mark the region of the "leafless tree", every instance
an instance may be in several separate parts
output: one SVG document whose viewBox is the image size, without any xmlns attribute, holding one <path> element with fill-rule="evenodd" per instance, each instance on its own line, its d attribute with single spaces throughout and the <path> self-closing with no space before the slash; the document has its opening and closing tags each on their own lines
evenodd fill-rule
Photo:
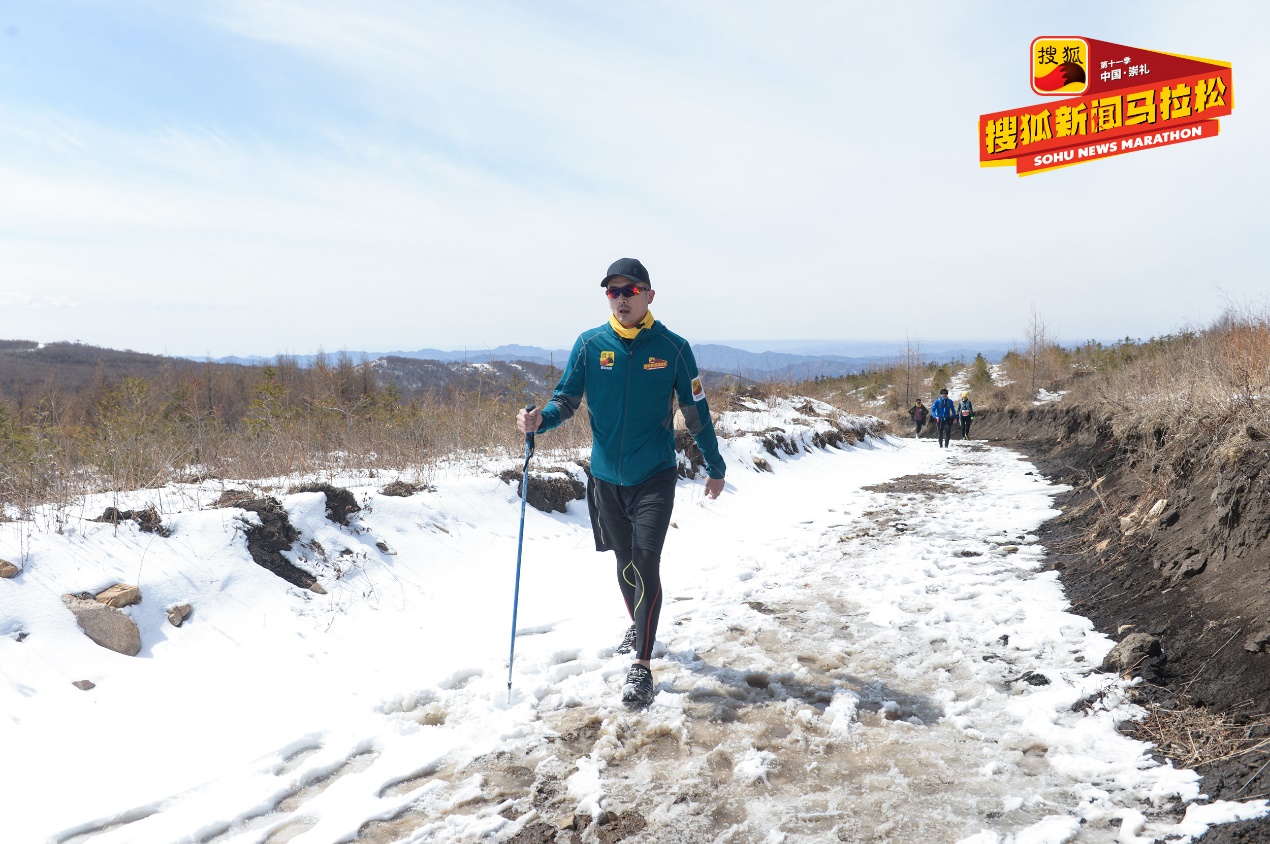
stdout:
<svg viewBox="0 0 1270 844">
<path fill-rule="evenodd" d="M 1035 400 L 1041 378 L 1042 362 L 1052 342 L 1048 326 L 1033 303 L 1030 310 L 1030 316 L 1026 331 L 1027 345 L 1025 351 L 1030 384 L 1030 396 Z"/>
<path fill-rule="evenodd" d="M 920 395 L 922 385 L 925 379 L 924 357 L 920 342 L 914 340 L 906 335 L 906 341 L 901 358 L 900 369 L 904 399 L 902 404 L 906 408 L 911 407 L 916 398 Z"/>
</svg>

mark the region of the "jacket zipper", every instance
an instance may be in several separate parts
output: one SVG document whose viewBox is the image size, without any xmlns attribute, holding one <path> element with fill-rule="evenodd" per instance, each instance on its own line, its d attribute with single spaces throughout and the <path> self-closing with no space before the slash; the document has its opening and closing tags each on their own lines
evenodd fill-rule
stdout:
<svg viewBox="0 0 1270 844">
<path fill-rule="evenodd" d="M 634 339 L 626 348 L 628 356 L 626 383 L 624 392 L 622 426 L 619 453 L 619 465 L 618 469 L 619 485 L 625 485 L 623 469 L 625 460 L 625 438 L 629 413 L 629 402 L 631 378 L 633 367 L 633 353 Z"/>
</svg>

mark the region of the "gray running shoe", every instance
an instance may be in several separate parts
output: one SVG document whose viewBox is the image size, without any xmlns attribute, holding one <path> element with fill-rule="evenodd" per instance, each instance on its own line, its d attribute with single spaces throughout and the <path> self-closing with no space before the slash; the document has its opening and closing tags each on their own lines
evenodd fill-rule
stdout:
<svg viewBox="0 0 1270 844">
<path fill-rule="evenodd" d="M 655 697 L 652 674 L 650 669 L 640 664 L 633 664 L 628 673 L 622 693 L 622 700 L 629 708 L 641 708 L 649 706 Z"/>
<path fill-rule="evenodd" d="M 616 650 L 616 654 L 626 654 L 633 651 L 637 640 L 636 627 L 633 623 L 626 632 L 621 643 Z"/>
</svg>

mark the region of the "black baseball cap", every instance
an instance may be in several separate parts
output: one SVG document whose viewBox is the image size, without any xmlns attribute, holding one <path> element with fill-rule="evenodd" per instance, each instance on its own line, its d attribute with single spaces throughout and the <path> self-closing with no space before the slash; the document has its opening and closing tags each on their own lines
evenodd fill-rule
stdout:
<svg viewBox="0 0 1270 844">
<path fill-rule="evenodd" d="M 601 282 L 601 287 L 606 286 L 607 282 L 615 276 L 621 276 L 633 282 L 651 288 L 651 282 L 648 272 L 639 260 L 632 258 L 623 258 L 614 262 L 609 266 L 607 274 Z"/>
</svg>

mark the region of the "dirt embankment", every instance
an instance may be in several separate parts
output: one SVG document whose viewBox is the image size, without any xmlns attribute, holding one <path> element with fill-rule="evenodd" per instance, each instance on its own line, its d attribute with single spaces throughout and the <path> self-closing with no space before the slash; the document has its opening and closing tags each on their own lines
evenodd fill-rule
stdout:
<svg viewBox="0 0 1270 844">
<path fill-rule="evenodd" d="M 1158 637 L 1165 659 L 1136 669 L 1147 681 L 1138 688 L 1138 701 L 1152 710 L 1152 718 L 1136 728 L 1139 737 L 1155 742 L 1165 755 L 1203 774 L 1201 790 L 1212 798 L 1245 800 L 1270 796 L 1270 558 L 1270 434 L 1251 427 L 1216 437 L 1197 426 L 1193 436 L 1171 440 L 1161 428 L 1142 435 L 1117 436 L 1110 421 L 1078 407 L 1055 406 L 1022 412 L 980 412 L 973 435 L 1024 451 L 1048 477 L 1074 487 L 1057 501 L 1064 514 L 1044 526 L 1044 540 L 1076 611 L 1092 620 L 1100 630 L 1118 640 L 1136 632 Z M 1213 828 L 1204 841 L 1270 841 L 1270 819 Z"/>
</svg>

